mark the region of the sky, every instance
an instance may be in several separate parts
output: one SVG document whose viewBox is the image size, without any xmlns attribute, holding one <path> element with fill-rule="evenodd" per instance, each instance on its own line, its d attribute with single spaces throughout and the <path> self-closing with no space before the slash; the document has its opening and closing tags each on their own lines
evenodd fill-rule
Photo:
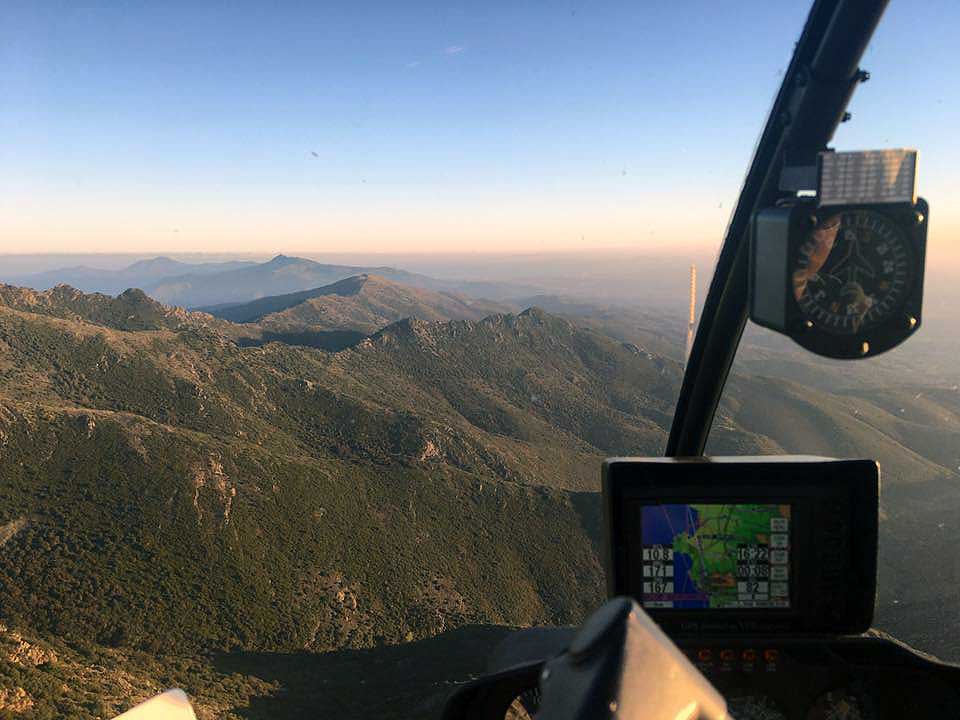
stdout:
<svg viewBox="0 0 960 720">
<path fill-rule="evenodd" d="M 485 252 L 565 250 L 587 247 L 645 249 L 717 246 L 760 131 L 806 16 L 804 2 L 503 2 L 69 2 L 2 3 L 0 23 L 0 252 Z M 954 128 L 960 126 L 955 34 L 960 4 L 936 0 L 914 3 L 894 0 L 863 63 L 873 78 L 859 89 L 851 107 L 855 118 L 836 135 L 836 148 L 919 147 L 921 193 L 931 200 L 931 233 L 945 258 L 960 218 L 949 193 L 960 176 Z"/>
</svg>

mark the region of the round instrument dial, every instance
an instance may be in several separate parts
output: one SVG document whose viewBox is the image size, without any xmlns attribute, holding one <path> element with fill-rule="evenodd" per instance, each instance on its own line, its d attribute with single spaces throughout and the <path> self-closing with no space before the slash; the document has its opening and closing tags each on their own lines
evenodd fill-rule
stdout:
<svg viewBox="0 0 960 720">
<path fill-rule="evenodd" d="M 903 230 L 884 214 L 868 210 L 850 210 L 822 216 L 799 248 L 792 279 L 794 296 L 807 321 L 828 332 L 841 335 L 853 335 L 882 324 L 901 310 L 913 287 L 915 271 L 915 259 L 910 240 Z"/>
<path fill-rule="evenodd" d="M 526 690 L 515 698 L 505 713 L 504 720 L 530 720 L 536 716 L 541 700 L 541 691 L 539 687 L 534 687 Z"/>
</svg>

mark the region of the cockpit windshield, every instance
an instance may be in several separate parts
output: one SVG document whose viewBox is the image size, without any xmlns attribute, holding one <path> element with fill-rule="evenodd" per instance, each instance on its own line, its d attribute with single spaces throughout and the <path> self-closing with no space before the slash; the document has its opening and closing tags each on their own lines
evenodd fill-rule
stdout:
<svg viewBox="0 0 960 720">
<path fill-rule="evenodd" d="M 450 691 L 482 673 L 486 655 L 516 629 L 580 624 L 605 598 L 599 467 L 607 456 L 663 456 L 709 279 L 748 164 L 810 8 L 787 3 L 605 3 L 564 2 L 558 4 L 478 3 L 211 4 L 9 3 L 0 8 L 0 654 L 0 716 L 110 718 L 168 687 L 184 687 L 201 718 L 436 717 Z M 960 507 L 960 347 L 955 328 L 960 256 L 950 244 L 960 216 L 950 194 L 959 162 L 952 58 L 954 7 L 893 5 L 862 62 L 873 78 L 859 89 L 833 142 L 837 149 L 918 148 L 920 190 L 931 206 L 924 324 L 911 342 L 871 360 L 823 361 L 769 331 L 748 325 L 710 434 L 709 454 L 794 454 L 876 458 L 883 470 L 878 626 L 928 651 L 960 661 L 953 635 L 960 583 L 954 528 Z M 789 610 L 796 579 L 788 563 L 791 504 L 737 499 L 650 505 L 642 544 L 665 547 L 684 523 L 743 535 L 710 559 L 726 580 L 694 590 L 667 556 L 649 555 L 640 591 L 653 607 Z M 806 298 L 841 225 L 826 217 L 793 288 Z M 860 283 L 863 323 L 881 306 L 875 286 Z M 782 547 L 749 541 L 761 524 Z"/>
</svg>

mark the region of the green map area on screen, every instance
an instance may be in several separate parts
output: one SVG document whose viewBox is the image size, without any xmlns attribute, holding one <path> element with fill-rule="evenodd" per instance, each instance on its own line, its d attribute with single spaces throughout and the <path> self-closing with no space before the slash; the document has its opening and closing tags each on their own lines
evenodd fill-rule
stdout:
<svg viewBox="0 0 960 720">
<path fill-rule="evenodd" d="M 641 519 L 643 578 L 641 602 L 645 607 L 687 609 L 746 608 L 790 608 L 789 536 L 791 512 L 790 505 L 768 504 L 694 504 L 648 505 L 642 506 Z"/>
</svg>

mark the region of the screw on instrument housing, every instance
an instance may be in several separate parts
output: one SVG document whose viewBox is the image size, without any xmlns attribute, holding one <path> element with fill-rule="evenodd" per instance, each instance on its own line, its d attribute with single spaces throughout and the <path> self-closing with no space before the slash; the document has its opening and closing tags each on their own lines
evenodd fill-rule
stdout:
<svg viewBox="0 0 960 720">
<path fill-rule="evenodd" d="M 616 713 L 618 709 L 618 702 L 615 700 L 611 700 L 609 703 L 608 707 L 611 713 Z"/>
<path fill-rule="evenodd" d="M 818 223 L 818 220 L 816 215 L 815 214 L 811 214 L 808 218 L 808 222 L 811 227 L 815 228 Z"/>
<path fill-rule="evenodd" d="M 906 319 L 906 323 L 909 330 L 913 330 L 917 325 L 918 322 L 916 317 L 908 315 Z"/>
<path fill-rule="evenodd" d="M 808 319 L 808 320 L 804 321 L 803 325 L 803 329 L 808 330 L 809 330 L 813 329 L 814 325 L 813 321 Z"/>
<path fill-rule="evenodd" d="M 919 211 L 915 213 L 915 217 L 914 217 L 916 224 L 920 225 L 924 222 L 925 218 L 924 214 Z"/>
<path fill-rule="evenodd" d="M 868 354 L 870 350 L 870 346 L 868 342 L 863 342 L 860 349 L 862 355 L 864 355 Z"/>
<path fill-rule="evenodd" d="M 541 673 L 540 678 L 541 681 L 544 681 L 548 680 L 551 674 L 550 670 L 548 667 L 544 667 Z"/>
</svg>

